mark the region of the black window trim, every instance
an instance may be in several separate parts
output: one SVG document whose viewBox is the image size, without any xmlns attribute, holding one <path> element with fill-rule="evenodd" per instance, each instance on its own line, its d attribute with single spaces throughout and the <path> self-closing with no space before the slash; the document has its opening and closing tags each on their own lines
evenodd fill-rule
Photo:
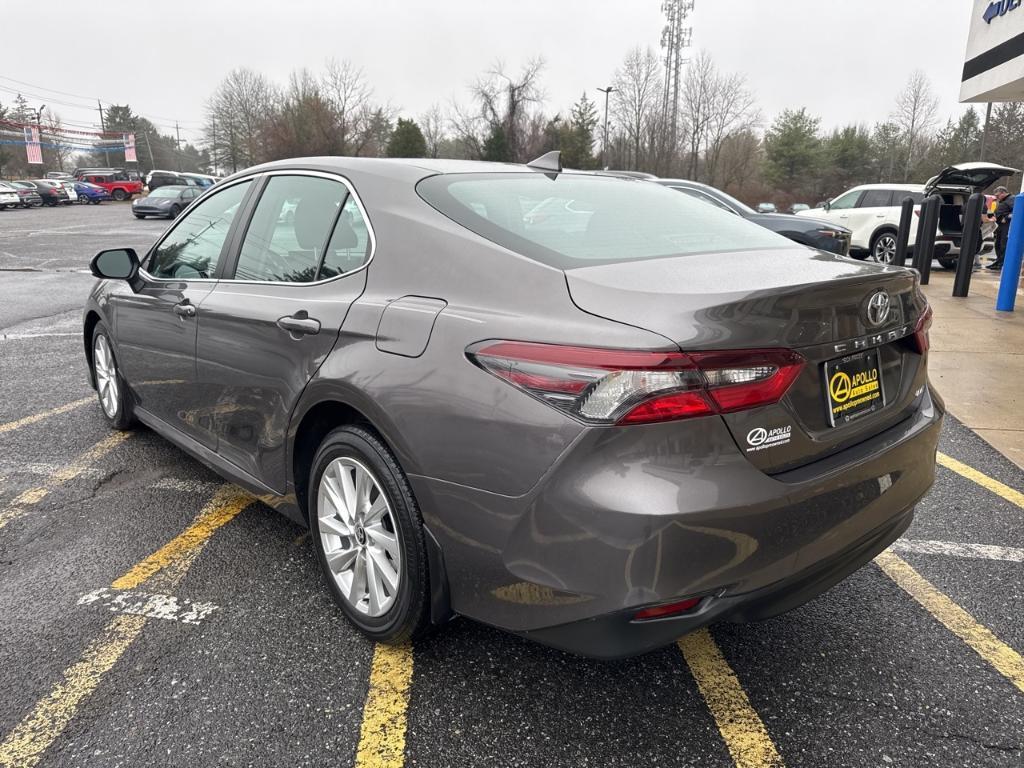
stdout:
<svg viewBox="0 0 1024 768">
<path fill-rule="evenodd" d="M 300 288 L 318 286 L 354 275 L 368 268 L 376 253 L 376 237 L 365 207 L 351 182 L 341 174 L 301 169 L 279 169 L 254 175 L 258 181 L 258 186 L 254 189 L 252 198 L 245 207 L 244 226 L 239 226 L 231 238 L 231 246 L 224 262 L 224 269 L 218 279 L 234 284 L 281 286 Z M 359 268 L 328 278 L 307 282 L 296 282 L 238 279 L 234 277 L 240 255 L 241 247 L 257 205 L 270 178 L 276 176 L 306 176 L 340 182 L 346 187 L 347 193 L 342 199 L 342 203 L 333 225 L 327 233 L 328 240 L 323 247 L 317 270 L 317 278 L 321 268 L 327 245 L 334 233 L 334 228 L 344 206 L 350 198 L 354 199 L 367 229 L 370 245 L 368 257 Z"/>
</svg>

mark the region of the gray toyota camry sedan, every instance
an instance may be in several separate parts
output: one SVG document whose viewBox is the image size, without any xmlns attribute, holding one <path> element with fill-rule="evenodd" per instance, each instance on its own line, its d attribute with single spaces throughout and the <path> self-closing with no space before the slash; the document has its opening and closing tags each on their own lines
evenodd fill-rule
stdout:
<svg viewBox="0 0 1024 768">
<path fill-rule="evenodd" d="M 336 604 L 369 638 L 402 643 L 459 614 L 570 651 L 607 659 L 645 652 L 712 621 L 764 619 L 801 605 L 869 561 L 908 528 L 915 505 L 932 483 L 943 404 L 929 386 L 926 368 L 931 313 L 912 270 L 862 263 L 807 248 L 685 195 L 641 180 L 565 171 L 552 154 L 526 166 L 457 161 L 306 158 L 256 166 L 223 181 L 191 204 L 147 253 L 108 249 L 92 260 L 97 282 L 84 313 L 84 348 L 102 412 L 115 430 L 140 422 L 313 531 L 312 545 Z"/>
</svg>

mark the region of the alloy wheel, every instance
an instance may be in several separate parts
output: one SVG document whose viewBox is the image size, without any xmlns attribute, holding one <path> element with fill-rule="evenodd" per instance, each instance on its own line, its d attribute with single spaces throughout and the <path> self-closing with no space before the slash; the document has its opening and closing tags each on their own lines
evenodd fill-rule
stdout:
<svg viewBox="0 0 1024 768">
<path fill-rule="evenodd" d="M 341 457 L 334 460 L 326 467 L 319 482 L 317 511 L 320 542 L 331 574 L 346 602 L 355 610 L 372 618 L 383 616 L 395 602 L 402 574 L 400 542 L 391 506 L 378 481 L 366 466 L 353 458 Z"/>
<path fill-rule="evenodd" d="M 103 335 L 98 335 L 95 340 L 93 357 L 97 388 L 99 395 L 101 406 L 108 418 L 115 419 L 118 408 L 119 388 L 116 365 L 107 337 Z"/>
<path fill-rule="evenodd" d="M 890 264 L 894 262 L 896 250 L 896 236 L 889 234 L 881 236 L 876 242 L 873 254 L 874 260 L 879 263 Z"/>
</svg>

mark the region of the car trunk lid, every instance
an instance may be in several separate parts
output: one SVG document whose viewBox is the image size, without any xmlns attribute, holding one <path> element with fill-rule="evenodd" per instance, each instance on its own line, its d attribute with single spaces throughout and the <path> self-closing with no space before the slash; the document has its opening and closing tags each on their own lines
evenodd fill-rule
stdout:
<svg viewBox="0 0 1024 768">
<path fill-rule="evenodd" d="M 651 330 L 671 339 L 684 352 L 785 347 L 799 352 L 808 362 L 784 398 L 777 404 L 722 415 L 738 445 L 752 463 L 768 473 L 788 471 L 870 438 L 910 415 L 923 392 L 925 369 L 923 357 L 914 346 L 914 328 L 926 305 L 913 271 L 897 268 L 885 268 L 799 249 L 688 256 L 566 270 L 567 285 L 575 305 L 588 313 Z M 844 359 L 849 376 L 862 363 L 877 369 L 878 397 L 871 410 L 850 418 L 832 413 L 828 378 L 839 370 L 826 367 Z M 889 299 L 889 315 L 877 325 L 868 318 L 868 304 L 877 293 Z"/>
<path fill-rule="evenodd" d="M 970 162 L 951 166 L 944 169 L 937 175 L 928 181 L 925 187 L 925 196 L 931 195 L 936 191 L 948 191 L 977 192 L 986 189 L 1000 179 L 1012 176 L 1020 172 L 1016 169 L 996 164 L 981 162 Z"/>
</svg>

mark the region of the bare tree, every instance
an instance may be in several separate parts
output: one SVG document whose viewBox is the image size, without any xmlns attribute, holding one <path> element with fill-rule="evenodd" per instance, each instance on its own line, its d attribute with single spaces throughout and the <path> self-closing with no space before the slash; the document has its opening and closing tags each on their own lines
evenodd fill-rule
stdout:
<svg viewBox="0 0 1024 768">
<path fill-rule="evenodd" d="M 663 84 L 661 65 L 658 57 L 649 46 L 645 51 L 638 46 L 630 50 L 613 79 L 613 111 L 616 122 L 624 132 L 631 147 L 631 157 L 626 161 L 631 169 L 640 169 L 649 153 L 653 136 L 657 136 L 661 122 L 660 99 Z"/>
<path fill-rule="evenodd" d="M 512 159 L 517 161 L 528 159 L 523 154 L 524 135 L 528 124 L 530 107 L 541 102 L 544 97 L 539 84 L 540 75 L 544 67 L 544 60 L 536 57 L 525 64 L 518 75 L 514 77 L 506 73 L 503 63 L 499 61 L 473 85 L 472 90 L 480 108 L 480 113 L 492 131 L 502 131 Z"/>
<path fill-rule="evenodd" d="M 904 172 L 904 181 L 909 181 L 916 160 L 923 154 L 922 149 L 926 143 L 936 122 L 938 110 L 938 100 L 927 77 L 921 70 L 917 70 L 911 76 L 905 88 L 897 98 L 893 120 L 901 130 L 906 148 L 906 160 Z"/>
<path fill-rule="evenodd" d="M 446 120 L 440 106 L 435 104 L 420 116 L 419 125 L 426 143 L 428 157 L 435 158 L 439 156 L 441 144 L 446 139 L 445 124 Z"/>
<path fill-rule="evenodd" d="M 207 147 L 226 160 L 235 168 L 253 164 L 264 159 L 263 130 L 267 120 L 277 106 L 279 95 L 275 87 L 261 74 L 245 68 L 232 70 L 220 84 L 207 103 L 207 115 L 205 137 Z"/>
<path fill-rule="evenodd" d="M 694 179 L 699 177 L 701 154 L 713 121 L 718 83 L 718 72 L 710 55 L 703 51 L 689 63 L 683 86 L 683 96 L 682 111 L 688 137 L 687 148 L 688 177 Z"/>
<path fill-rule="evenodd" d="M 704 157 L 704 179 L 710 183 L 715 183 L 718 166 L 724 143 L 733 136 L 751 132 L 761 123 L 761 114 L 755 98 L 749 89 L 744 76 L 737 74 L 715 76 L 711 96 L 711 108 L 704 137 L 703 153 Z"/>
<path fill-rule="evenodd" d="M 41 135 L 42 143 L 49 143 L 53 145 L 52 151 L 57 170 L 65 171 L 65 163 L 69 159 L 71 152 L 67 145 L 67 139 L 64 134 L 64 128 L 62 120 L 58 114 L 47 108 L 44 112 Z"/>
<path fill-rule="evenodd" d="M 327 61 L 323 84 L 326 96 L 329 100 L 335 116 L 341 154 L 359 154 L 353 144 L 365 143 L 364 136 L 374 111 L 371 105 L 373 90 L 367 81 L 363 70 L 348 61 L 339 62 L 332 59 Z"/>
</svg>

